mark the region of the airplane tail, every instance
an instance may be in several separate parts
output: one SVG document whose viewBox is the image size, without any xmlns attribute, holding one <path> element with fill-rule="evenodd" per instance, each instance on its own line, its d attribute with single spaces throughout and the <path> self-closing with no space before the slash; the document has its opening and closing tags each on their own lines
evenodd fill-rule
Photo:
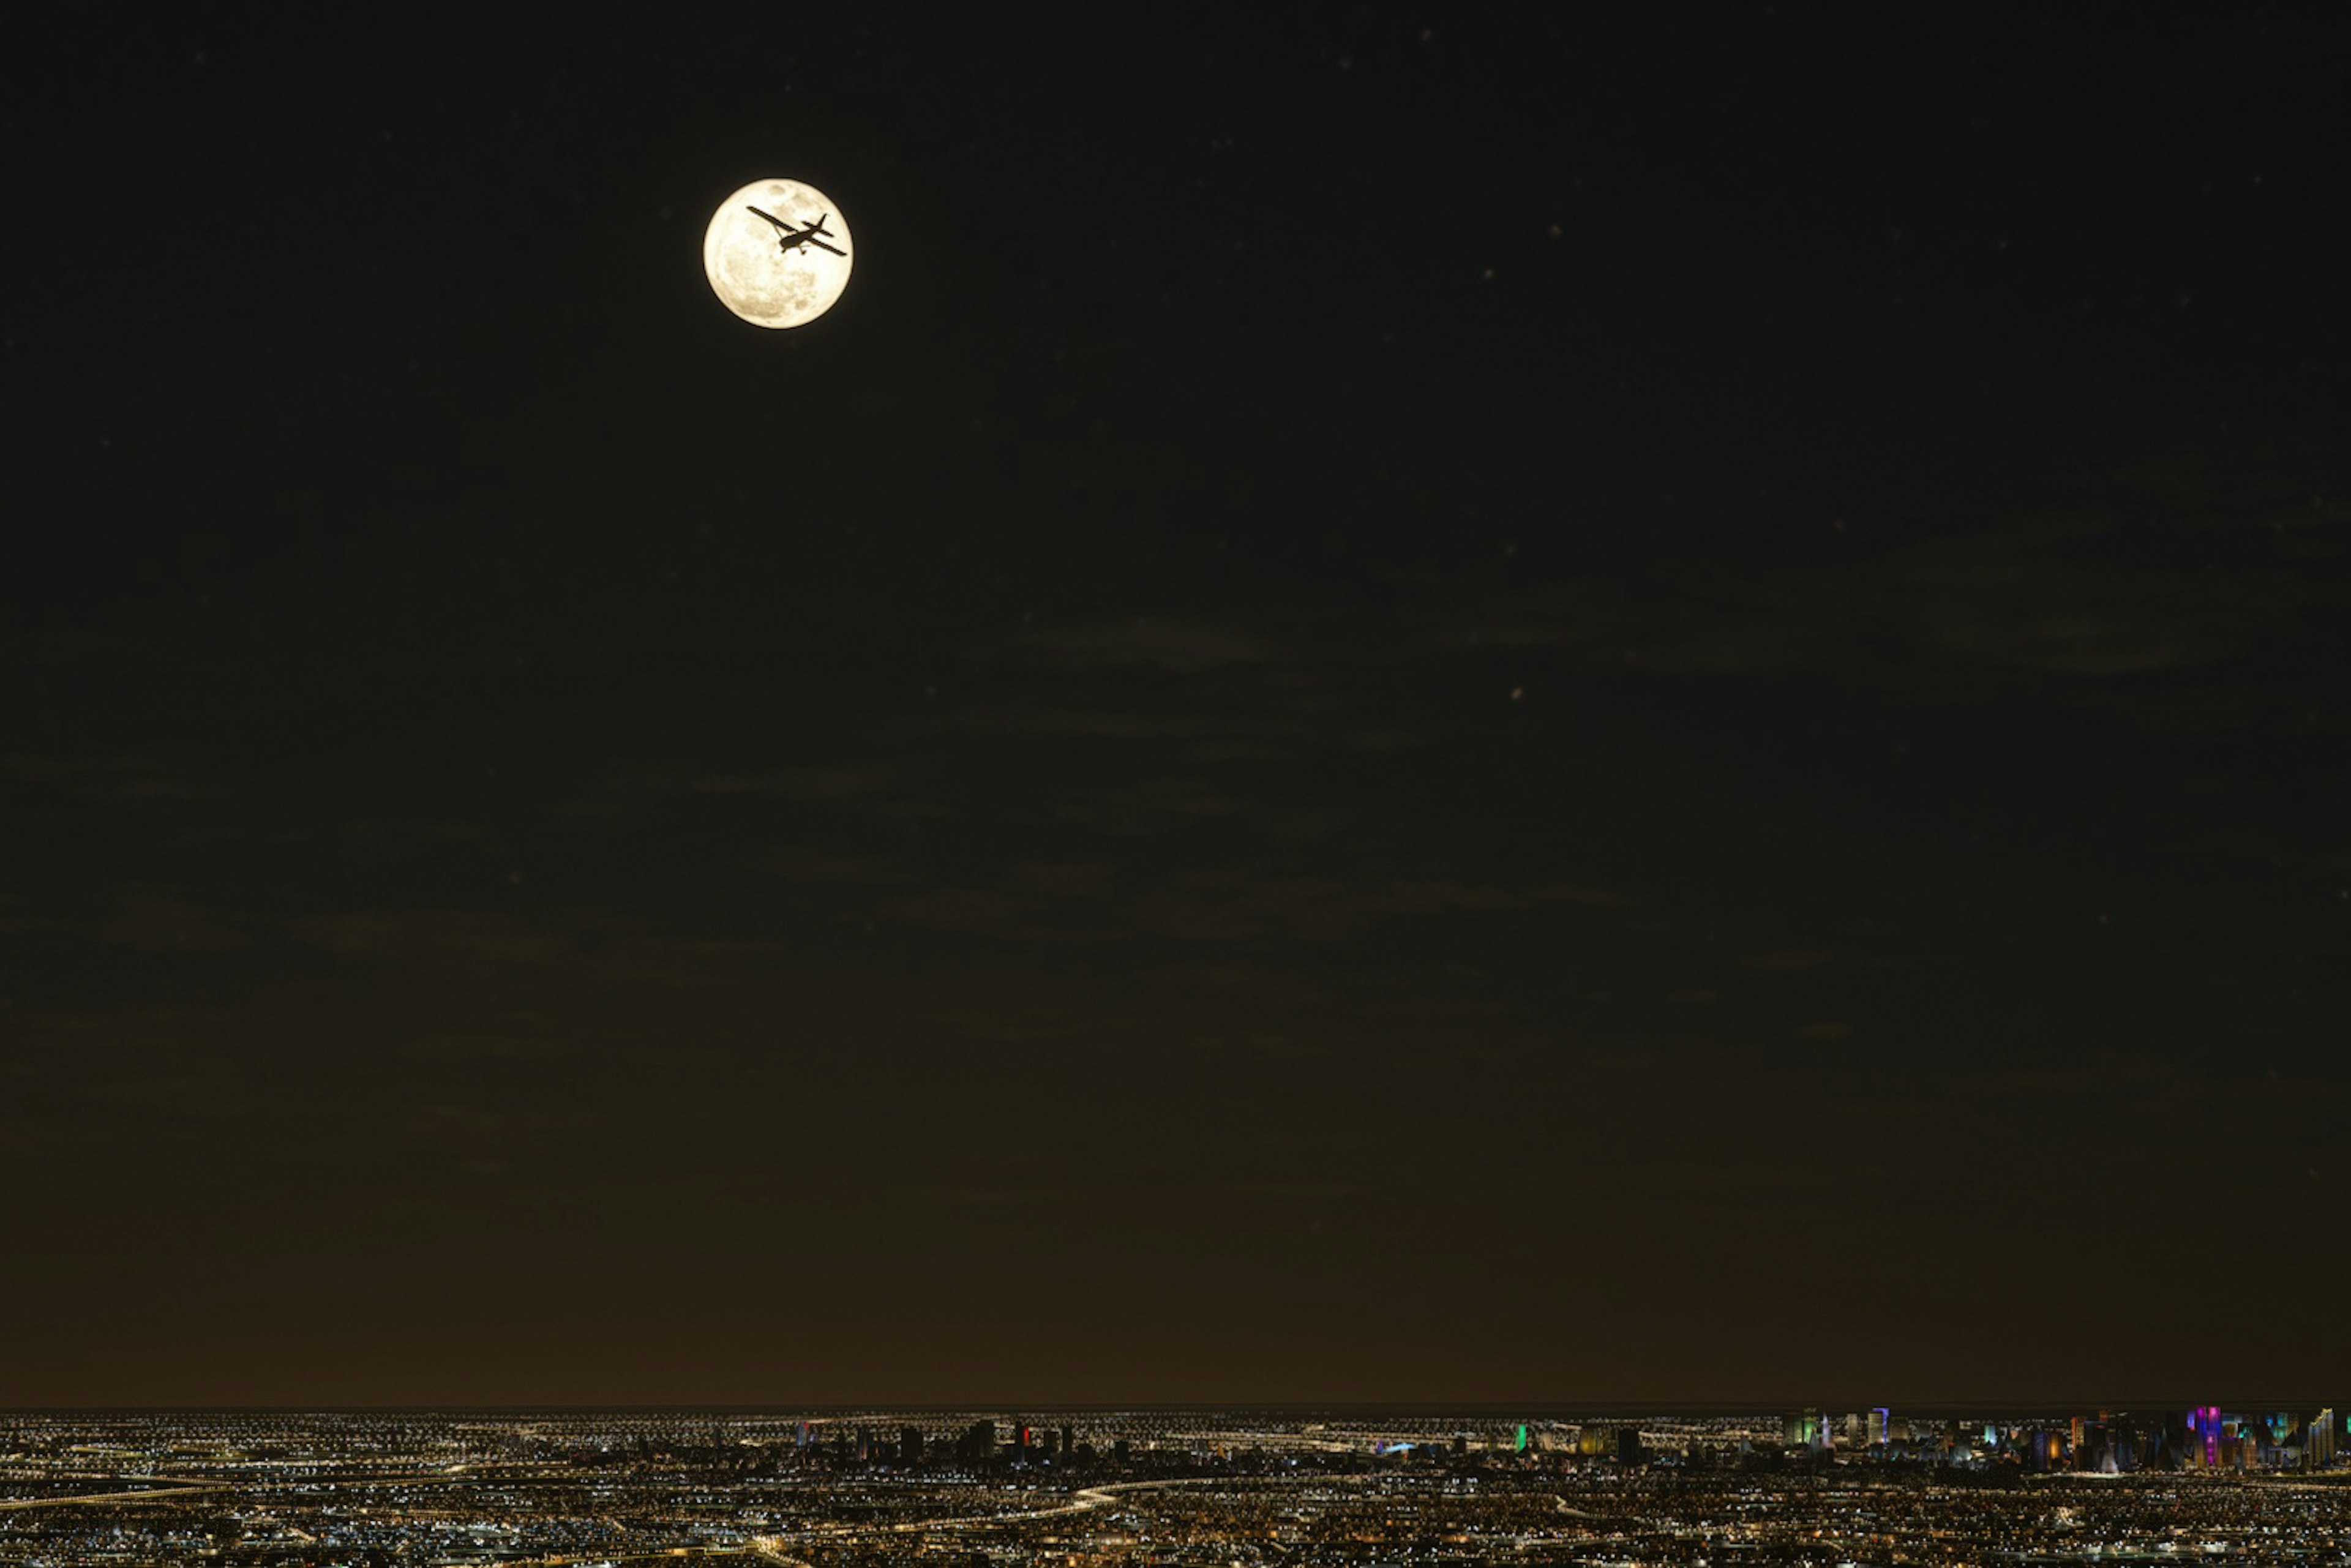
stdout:
<svg viewBox="0 0 2351 1568">
<path fill-rule="evenodd" d="M 821 214 L 810 227 L 808 232 L 831 236 L 832 233 L 825 225 L 825 221 L 830 215 L 829 212 Z"/>
</svg>

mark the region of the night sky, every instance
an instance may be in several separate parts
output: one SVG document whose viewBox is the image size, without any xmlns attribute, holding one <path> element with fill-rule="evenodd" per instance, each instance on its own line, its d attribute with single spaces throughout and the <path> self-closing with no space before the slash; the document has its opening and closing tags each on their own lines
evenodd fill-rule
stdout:
<svg viewBox="0 0 2351 1568">
<path fill-rule="evenodd" d="M 1505 24 L 1383 10 L 1219 24 L 1180 14 L 578 7 L 556 31 L 332 11 L 261 26 L 199 8 L 16 49 L 0 109 L 11 286 L 0 353 L 0 1404 L 2341 1399 L 2351 1385 L 2351 602 L 2350 14 L 2336 5 L 1637 5 Z M 855 226 L 855 278 L 821 321 L 780 334 L 737 322 L 702 278 L 702 229 L 726 193 L 771 173 L 820 185 Z"/>
</svg>

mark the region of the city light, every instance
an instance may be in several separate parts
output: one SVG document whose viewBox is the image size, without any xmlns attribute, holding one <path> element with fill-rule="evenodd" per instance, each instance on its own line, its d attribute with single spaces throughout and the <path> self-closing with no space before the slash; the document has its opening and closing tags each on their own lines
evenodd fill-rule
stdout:
<svg viewBox="0 0 2351 1568">
<path fill-rule="evenodd" d="M 2351 1545 L 2351 1475 L 2335 1462 L 2342 1427 L 2334 1409 L 2196 1407 L 2027 1416 L 1819 1409 L 1743 1415 L 1374 1416 L 1359 1412 L 1074 1411 L 1022 1418 L 970 1411 L 550 1414 L 205 1414 L 0 1416 L 0 1564 L 576 1564 L 728 1559 L 828 1568 L 907 1561 L 966 1564 L 1531 1563 L 1970 1563 L 2165 1559 L 2189 1553 L 2241 1563 L 2340 1562 Z"/>
</svg>

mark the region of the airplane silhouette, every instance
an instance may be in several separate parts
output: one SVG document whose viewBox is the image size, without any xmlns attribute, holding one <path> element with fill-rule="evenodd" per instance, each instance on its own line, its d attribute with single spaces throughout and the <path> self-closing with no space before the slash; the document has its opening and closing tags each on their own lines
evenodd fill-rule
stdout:
<svg viewBox="0 0 2351 1568">
<path fill-rule="evenodd" d="M 821 235 L 835 237 L 824 225 L 825 214 L 803 229 L 795 229 L 791 224 L 747 203 L 747 208 L 778 230 L 779 251 L 788 255 L 793 248 L 804 245 L 813 246 L 835 255 L 845 256 L 846 253 L 813 236 Z"/>
</svg>

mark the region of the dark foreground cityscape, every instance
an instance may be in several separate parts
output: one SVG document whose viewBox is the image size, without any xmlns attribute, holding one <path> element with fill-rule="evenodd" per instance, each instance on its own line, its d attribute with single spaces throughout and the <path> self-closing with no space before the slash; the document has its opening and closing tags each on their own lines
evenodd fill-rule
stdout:
<svg viewBox="0 0 2351 1568">
<path fill-rule="evenodd" d="M 998 1413 L 904 1410 L 810 1413 L 99 1413 L 0 1416 L 0 1564 L 605 1564 L 717 1560 L 807 1564 L 1407 1563 L 1812 1564 L 2140 1563 L 2351 1563 L 2351 1473 L 2336 1460 L 2346 1425 L 2335 1411 L 2199 1408 L 2070 1414 L 1903 1414 L 1884 1409 L 1568 1418 L 1288 1411 Z"/>
</svg>

